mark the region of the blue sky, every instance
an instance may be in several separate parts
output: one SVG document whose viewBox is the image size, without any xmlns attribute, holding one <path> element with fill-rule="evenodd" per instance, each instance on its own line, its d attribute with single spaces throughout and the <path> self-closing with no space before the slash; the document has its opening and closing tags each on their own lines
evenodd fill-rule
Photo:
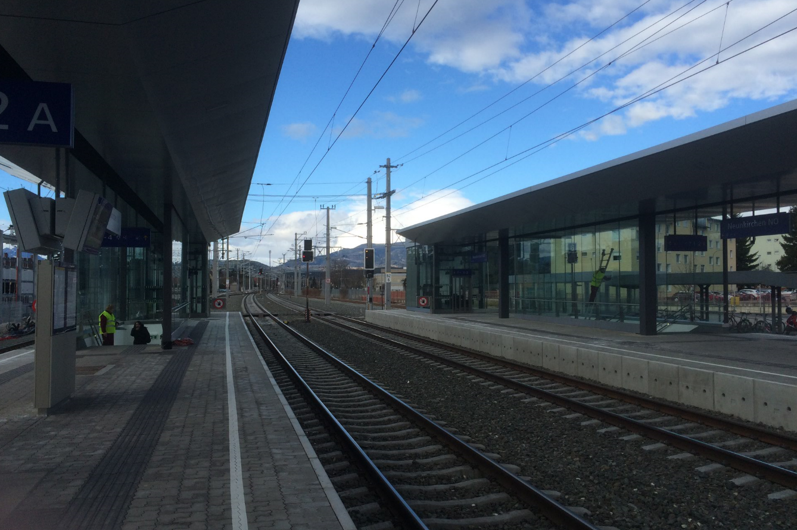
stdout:
<svg viewBox="0 0 797 530">
<path fill-rule="evenodd" d="M 241 237 L 231 237 L 231 245 L 266 263 L 271 249 L 273 265 L 292 247 L 295 232 L 303 232 L 324 245 L 325 213 L 320 207 L 332 204 L 332 247 L 349 248 L 365 243 L 365 180 L 374 179 L 374 193 L 385 192 L 385 159 L 401 166 L 392 172 L 393 228 L 398 229 L 659 144 L 795 98 L 797 90 L 797 4 L 792 0 L 673 1 L 663 0 L 583 0 L 556 2 L 513 0 L 302 0 L 278 85 L 243 220 Z M 385 243 L 384 210 L 374 212 L 374 242 Z M 626 106 L 646 93 L 671 84 L 666 88 Z"/>
</svg>

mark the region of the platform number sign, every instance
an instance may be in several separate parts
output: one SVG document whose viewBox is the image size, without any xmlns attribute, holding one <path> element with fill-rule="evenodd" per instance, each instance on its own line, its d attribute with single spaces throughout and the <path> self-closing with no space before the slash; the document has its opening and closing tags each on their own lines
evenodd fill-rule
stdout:
<svg viewBox="0 0 797 530">
<path fill-rule="evenodd" d="M 0 144 L 14 144 L 59 147 L 74 147 L 74 98 L 71 84 L 40 82 L 0 80 Z"/>
<path fill-rule="evenodd" d="M 218 298 L 214 300 L 213 304 L 216 309 L 223 309 L 225 305 L 224 299 Z"/>
</svg>

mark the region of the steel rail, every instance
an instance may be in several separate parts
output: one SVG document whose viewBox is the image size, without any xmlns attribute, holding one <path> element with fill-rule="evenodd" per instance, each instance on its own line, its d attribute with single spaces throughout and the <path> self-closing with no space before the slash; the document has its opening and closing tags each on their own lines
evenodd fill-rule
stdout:
<svg viewBox="0 0 797 530">
<path fill-rule="evenodd" d="M 326 422 L 378 487 L 385 499 L 389 502 L 391 511 L 409 528 L 424 530 L 429 530 L 421 519 L 346 430 L 323 402 L 304 380 L 265 332 L 249 310 L 246 299 L 242 302 L 244 308 L 259 335 L 278 361 L 283 367 L 302 393 L 321 414 Z M 249 295 L 259 309 L 283 327 L 287 327 L 263 307 L 253 295 Z"/>
<path fill-rule="evenodd" d="M 471 464 L 477 467 L 490 478 L 494 480 L 527 504 L 537 507 L 545 517 L 554 523 L 569 529 L 599 530 L 599 527 L 593 525 L 554 500 L 540 490 L 524 481 L 496 462 L 475 449 L 439 425 L 380 387 L 314 342 L 269 313 L 256 299 L 256 304 L 284 329 L 290 333 L 309 348 L 326 357 L 343 371 L 368 388 L 371 392 L 389 402 L 402 413 L 435 434 L 460 456 Z"/>
<path fill-rule="evenodd" d="M 600 384 L 573 378 L 560 374 L 516 362 L 461 348 L 404 332 L 382 327 L 363 321 L 340 315 L 334 315 L 335 318 L 373 329 L 394 334 L 411 340 L 447 350 L 482 361 L 495 364 L 595 393 L 670 415 L 675 415 L 688 420 L 700 422 L 706 425 L 722 429 L 735 434 L 792 450 L 797 452 L 797 438 L 787 435 L 759 429 L 739 422 L 710 415 L 676 405 L 660 402 L 650 398 L 629 393 Z"/>
<path fill-rule="evenodd" d="M 797 473 L 784 468 L 776 466 L 657 427 L 645 424 L 618 414 L 604 410 L 537 388 L 448 359 L 427 352 L 421 349 L 344 324 L 336 321 L 334 324 L 350 331 L 364 335 L 374 340 L 400 348 L 513 389 L 545 400 L 604 422 L 670 445 L 688 452 L 696 453 L 709 459 L 747 473 L 759 476 L 788 488 L 797 488 Z M 568 379 L 566 384 L 573 384 Z M 546 371 L 544 376 L 549 377 Z"/>
</svg>

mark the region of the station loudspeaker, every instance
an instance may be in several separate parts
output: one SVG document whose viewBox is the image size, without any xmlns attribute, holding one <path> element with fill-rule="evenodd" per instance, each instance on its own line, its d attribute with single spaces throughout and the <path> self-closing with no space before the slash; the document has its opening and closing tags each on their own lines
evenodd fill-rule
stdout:
<svg viewBox="0 0 797 530">
<path fill-rule="evenodd" d="M 374 248 L 366 248 L 364 254 L 364 269 L 369 270 L 374 270 Z"/>
<path fill-rule="evenodd" d="M 312 250 L 303 250 L 302 253 L 302 262 L 313 262 L 314 260 L 314 254 Z"/>
</svg>

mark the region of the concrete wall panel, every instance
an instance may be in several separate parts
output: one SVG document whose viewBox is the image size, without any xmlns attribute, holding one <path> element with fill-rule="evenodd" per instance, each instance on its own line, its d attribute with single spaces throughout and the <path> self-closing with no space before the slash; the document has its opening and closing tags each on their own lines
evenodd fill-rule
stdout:
<svg viewBox="0 0 797 530">
<path fill-rule="evenodd" d="M 597 351 L 580 348 L 578 350 L 578 365 L 577 376 L 595 381 L 599 381 L 599 372 L 598 353 Z"/>
<path fill-rule="evenodd" d="M 797 386 L 757 380 L 754 385 L 755 389 L 755 420 L 772 426 L 781 427 L 790 431 L 797 432 Z"/>
<path fill-rule="evenodd" d="M 560 345 L 559 348 L 559 371 L 569 375 L 577 375 L 578 371 L 578 348 L 572 346 Z"/>
<path fill-rule="evenodd" d="M 514 341 L 514 335 L 501 334 L 501 345 L 502 357 L 506 359 L 514 360 L 514 354 L 515 350 Z"/>
<path fill-rule="evenodd" d="M 720 373 L 714 373 L 714 404 L 716 411 L 736 416 L 745 420 L 751 421 L 755 421 L 755 398 L 754 380 L 746 377 Z"/>
<path fill-rule="evenodd" d="M 684 404 L 710 410 L 714 410 L 714 372 L 698 369 L 679 366 L 678 373 L 679 384 L 678 387 L 678 401 Z"/>
<path fill-rule="evenodd" d="M 603 352 L 598 352 L 599 380 L 601 383 L 615 387 L 621 387 L 622 383 L 622 356 Z"/>
<path fill-rule="evenodd" d="M 649 379 L 649 392 L 652 396 L 665 399 L 674 402 L 679 402 L 678 393 L 679 383 L 678 366 L 671 364 L 654 361 L 649 361 L 648 367 Z"/>
<path fill-rule="evenodd" d="M 542 350 L 543 352 L 543 361 L 542 365 L 545 369 L 553 371 L 560 371 L 560 366 L 559 343 L 545 342 L 544 341 Z"/>
<path fill-rule="evenodd" d="M 622 388 L 639 392 L 649 395 L 649 361 L 631 357 L 623 357 L 622 362 Z"/>
</svg>

